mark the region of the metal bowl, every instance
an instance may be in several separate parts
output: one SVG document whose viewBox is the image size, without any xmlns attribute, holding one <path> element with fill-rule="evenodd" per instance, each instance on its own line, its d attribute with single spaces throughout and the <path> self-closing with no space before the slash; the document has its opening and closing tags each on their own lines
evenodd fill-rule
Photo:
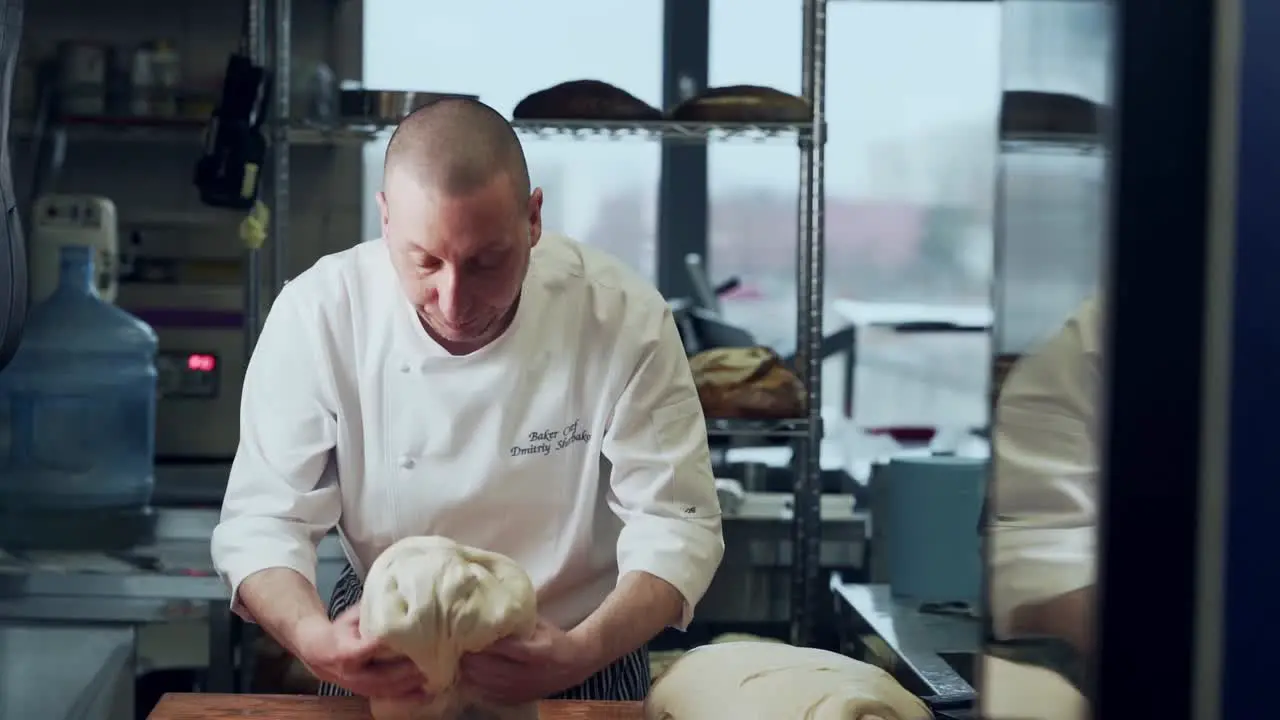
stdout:
<svg viewBox="0 0 1280 720">
<path fill-rule="evenodd" d="M 434 101 L 446 98 L 459 98 L 478 100 L 478 96 L 452 93 L 397 90 L 381 90 L 362 88 L 340 90 L 339 111 L 344 122 L 351 124 L 383 125 L 396 123 L 415 110 Z"/>
</svg>

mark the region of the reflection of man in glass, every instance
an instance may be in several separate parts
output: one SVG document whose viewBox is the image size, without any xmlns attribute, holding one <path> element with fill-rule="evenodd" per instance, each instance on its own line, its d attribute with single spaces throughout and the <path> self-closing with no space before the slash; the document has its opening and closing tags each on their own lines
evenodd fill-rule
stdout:
<svg viewBox="0 0 1280 720">
<path fill-rule="evenodd" d="M 1057 639 L 1069 644 L 1079 658 L 1091 656 L 1095 567 L 1096 491 L 1098 468 L 1095 440 L 1100 349 L 1099 300 L 1091 297 L 1053 338 L 1017 363 L 1000 392 L 994 428 L 994 482 L 989 533 L 990 601 L 993 630 L 997 640 L 1032 637 Z"/>
</svg>

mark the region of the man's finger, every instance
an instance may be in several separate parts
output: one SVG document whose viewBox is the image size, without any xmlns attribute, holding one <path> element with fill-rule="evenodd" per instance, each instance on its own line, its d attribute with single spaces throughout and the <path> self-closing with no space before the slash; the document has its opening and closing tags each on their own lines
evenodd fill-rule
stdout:
<svg viewBox="0 0 1280 720">
<path fill-rule="evenodd" d="M 483 650 L 482 654 L 502 657 L 521 662 L 532 660 L 536 654 L 526 641 L 512 637 L 508 637 L 497 641 Z"/>
<path fill-rule="evenodd" d="M 351 636 L 346 638 L 340 650 L 344 659 L 349 662 L 367 663 L 375 660 L 379 652 L 383 649 L 381 643 L 376 639 Z"/>
<path fill-rule="evenodd" d="M 499 656 L 478 654 L 464 656 L 460 663 L 460 667 L 463 675 L 469 682 L 474 682 L 488 686 L 500 685 L 505 683 L 508 679 L 517 678 L 528 671 L 527 667 Z"/>
</svg>

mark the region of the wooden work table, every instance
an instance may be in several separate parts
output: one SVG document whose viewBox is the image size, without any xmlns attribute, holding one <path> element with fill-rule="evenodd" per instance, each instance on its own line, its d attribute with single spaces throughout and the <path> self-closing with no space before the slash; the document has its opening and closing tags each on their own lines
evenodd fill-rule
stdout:
<svg viewBox="0 0 1280 720">
<path fill-rule="evenodd" d="M 359 698 L 275 695 L 186 694 L 169 694 L 164 696 L 150 715 L 149 720 L 285 720 L 371 720 L 366 701 Z M 643 720 L 642 703 L 567 701 L 543 701 L 540 705 L 540 720 Z"/>
</svg>

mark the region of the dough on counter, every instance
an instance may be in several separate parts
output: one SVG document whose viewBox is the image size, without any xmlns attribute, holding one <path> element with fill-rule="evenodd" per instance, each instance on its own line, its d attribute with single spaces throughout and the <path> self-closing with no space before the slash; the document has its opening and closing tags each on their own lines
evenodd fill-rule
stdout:
<svg viewBox="0 0 1280 720">
<path fill-rule="evenodd" d="M 1007 661 L 999 658 L 988 656 L 983 658 L 982 669 L 979 679 L 980 690 L 979 701 L 982 716 L 991 720 L 1022 720 L 1027 717 L 1042 720 L 1088 720 L 1091 715 L 1087 700 L 1075 687 L 1060 675 L 1048 669 Z"/>
<path fill-rule="evenodd" d="M 933 716 L 925 703 L 902 687 L 891 675 L 876 667 L 833 652 L 772 642 L 733 642 L 699 647 L 681 657 L 655 683 L 645 703 L 645 720 L 930 720 Z"/>
<path fill-rule="evenodd" d="M 502 555 L 461 545 L 445 537 L 410 537 L 396 542 L 377 558 L 366 577 L 360 613 L 360 633 L 381 638 L 390 651 L 410 658 L 426 676 L 425 691 L 434 699 L 425 703 L 373 699 L 370 704 L 373 720 L 536 720 L 536 705 L 496 706 L 484 702 L 458 682 L 458 661 L 464 654 L 481 650 L 498 640 L 512 635 L 526 636 L 532 633 L 537 621 L 535 590 L 526 572 L 512 560 Z"/>
</svg>

